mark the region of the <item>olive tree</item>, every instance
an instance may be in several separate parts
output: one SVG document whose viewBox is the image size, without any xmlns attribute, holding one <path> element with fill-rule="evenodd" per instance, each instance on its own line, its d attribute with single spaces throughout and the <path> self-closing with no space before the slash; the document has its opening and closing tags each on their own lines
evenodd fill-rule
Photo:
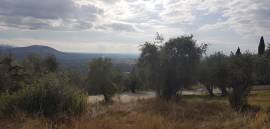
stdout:
<svg viewBox="0 0 270 129">
<path fill-rule="evenodd" d="M 168 99 L 172 98 L 177 96 L 179 91 L 180 91 L 185 87 L 189 86 L 193 83 L 196 82 L 198 71 L 197 72 L 199 62 L 202 55 L 205 52 L 207 45 L 198 46 L 192 35 L 190 36 L 183 36 L 171 39 L 164 44 L 159 45 L 159 46 L 154 43 L 145 43 L 142 48 L 142 52 L 140 56 L 138 64 L 140 67 L 146 69 L 143 71 L 147 74 L 151 85 L 153 85 L 157 93 L 157 95 L 163 98 Z"/>
<path fill-rule="evenodd" d="M 183 89 L 184 88 L 189 86 L 195 82 L 196 82 L 198 71 L 198 65 L 200 61 L 201 55 L 205 52 L 207 45 L 204 44 L 200 46 L 197 45 L 195 40 L 194 40 L 192 35 L 190 36 L 183 36 L 171 39 L 164 44 L 161 49 L 160 53 L 161 67 L 160 67 L 162 75 L 163 80 L 162 85 L 162 95 L 163 97 L 168 99 L 177 96 L 177 93 Z"/>
<path fill-rule="evenodd" d="M 139 72 L 140 72 L 138 67 L 135 65 L 131 71 L 126 78 L 126 88 L 132 92 L 132 93 L 136 93 L 136 91 L 141 89 L 145 89 L 147 88 L 142 86 L 144 85 L 141 83 L 140 77 L 141 79 Z"/>
<path fill-rule="evenodd" d="M 213 75 L 214 75 L 211 67 L 209 66 L 208 61 L 209 60 L 204 59 L 200 62 L 199 71 L 199 82 L 204 85 L 207 90 L 210 97 L 214 96 L 214 95 L 213 91 L 215 87 L 214 84 Z"/>
<path fill-rule="evenodd" d="M 242 111 L 246 109 L 248 105 L 248 103 L 247 98 L 250 92 L 252 84 L 253 84 L 253 68 L 254 62 L 252 59 L 252 55 L 248 53 L 243 53 L 245 54 L 233 54 L 230 56 L 229 71 L 229 76 L 228 80 L 229 84 L 232 89 L 232 90 L 229 97 L 229 101 L 233 109 L 237 110 L 238 111 Z"/>
<path fill-rule="evenodd" d="M 227 90 L 225 89 L 229 86 L 227 85 L 228 71 L 228 60 L 227 56 L 220 52 L 217 52 L 213 54 L 206 58 L 202 64 L 201 68 L 203 68 L 203 70 L 201 74 L 201 80 L 208 90 L 210 95 L 213 95 L 212 91 L 214 87 L 216 87 L 220 89 L 222 93 L 220 94 L 223 96 L 227 95 Z"/>
<path fill-rule="evenodd" d="M 141 48 L 141 54 L 138 60 L 137 69 L 139 76 L 141 79 L 143 83 L 144 87 L 149 87 L 155 89 L 158 96 L 160 95 L 160 85 L 159 81 L 160 77 L 160 56 L 160 51 L 159 46 L 153 43 L 146 42 Z"/>
<path fill-rule="evenodd" d="M 90 70 L 88 74 L 89 89 L 90 91 L 92 90 L 99 94 L 102 94 L 104 97 L 105 102 L 110 102 L 112 97 L 115 93 L 117 89 L 117 85 L 114 81 L 115 77 L 114 70 L 112 66 L 111 60 L 109 59 L 97 58 L 99 59 L 94 59 L 94 60 L 90 62 L 89 68 Z"/>
</svg>

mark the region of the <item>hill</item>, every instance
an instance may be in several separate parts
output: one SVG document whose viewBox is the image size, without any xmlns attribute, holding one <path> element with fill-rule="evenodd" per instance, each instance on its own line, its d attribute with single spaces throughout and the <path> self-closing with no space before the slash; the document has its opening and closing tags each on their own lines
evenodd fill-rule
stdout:
<svg viewBox="0 0 270 129">
<path fill-rule="evenodd" d="M 111 59 L 114 66 L 115 67 L 124 72 L 129 72 L 135 63 L 137 58 L 138 58 L 138 55 L 132 54 L 113 54 L 93 53 L 79 53 L 63 52 L 47 46 L 35 45 L 24 47 L 15 47 L 3 45 L 1 46 L 0 47 L 0 53 L 4 54 L 8 54 L 10 53 L 19 59 L 23 59 L 27 57 L 28 55 L 33 54 L 37 54 L 43 57 L 50 55 L 55 55 L 59 63 L 63 68 L 74 69 L 83 72 L 83 71 L 87 71 L 88 63 L 93 59 L 102 57 L 103 58 L 109 58 Z"/>
</svg>

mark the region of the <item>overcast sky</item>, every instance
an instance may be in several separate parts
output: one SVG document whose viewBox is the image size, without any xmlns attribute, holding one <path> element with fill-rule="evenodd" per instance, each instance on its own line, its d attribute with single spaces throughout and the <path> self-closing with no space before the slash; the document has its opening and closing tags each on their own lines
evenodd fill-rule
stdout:
<svg viewBox="0 0 270 129">
<path fill-rule="evenodd" d="M 238 46 L 243 50 L 248 50 L 256 52 L 260 36 L 264 36 L 266 43 L 270 42 L 270 0 L 0 0 L 0 44 L 5 44 L 19 46 L 27 46 L 35 44 L 50 46 L 62 51 L 79 52 L 119 53 L 139 53 L 139 46 L 146 41 L 152 41 L 156 32 L 160 33 L 167 39 L 183 35 L 193 34 L 199 45 L 202 42 L 210 44 L 209 52 L 220 51 L 227 53 L 236 50 Z"/>
</svg>

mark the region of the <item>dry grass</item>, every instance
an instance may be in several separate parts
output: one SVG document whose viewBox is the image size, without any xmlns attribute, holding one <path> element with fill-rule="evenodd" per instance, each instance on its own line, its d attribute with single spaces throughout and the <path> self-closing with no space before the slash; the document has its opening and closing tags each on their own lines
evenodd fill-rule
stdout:
<svg viewBox="0 0 270 129">
<path fill-rule="evenodd" d="M 270 94 L 270 90 L 268 89 L 266 90 L 262 90 L 252 91 L 252 92 L 249 98 L 249 102 L 251 105 L 255 105 L 260 107 L 262 110 L 256 114 L 255 118 L 253 118 L 250 124 L 252 129 L 269 129 L 270 127 Z"/>
<path fill-rule="evenodd" d="M 211 99 L 201 96 L 191 96 L 182 98 L 185 101 L 165 101 L 153 99 L 129 103 L 115 103 L 111 105 L 91 105 L 88 112 L 79 117 L 67 118 L 63 118 L 56 120 L 49 120 L 45 118 L 36 117 L 28 117 L 19 113 L 17 117 L 6 119 L 2 119 L 0 122 L 0 128 L 3 129 L 270 129 L 269 118 L 269 114 L 267 113 L 267 109 L 270 105 L 270 93 L 257 92 L 252 94 L 249 100 L 251 104 L 263 106 L 263 110 L 254 115 L 248 114 L 242 114 L 234 112 L 229 106 L 225 98 L 222 99 L 218 98 Z"/>
</svg>

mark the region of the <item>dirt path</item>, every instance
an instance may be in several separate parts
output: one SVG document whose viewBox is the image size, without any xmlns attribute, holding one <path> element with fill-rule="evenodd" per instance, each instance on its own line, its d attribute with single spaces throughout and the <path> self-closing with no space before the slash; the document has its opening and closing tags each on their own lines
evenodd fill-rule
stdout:
<svg viewBox="0 0 270 129">
<path fill-rule="evenodd" d="M 156 96 L 154 91 L 141 91 L 143 92 L 134 93 L 123 93 L 115 95 L 113 98 L 114 101 L 117 102 L 125 103 L 139 100 L 153 98 Z M 199 88 L 195 90 L 186 90 L 182 91 L 182 95 L 200 95 L 207 94 L 207 92 L 205 88 Z M 89 96 L 88 101 L 88 102 L 93 104 L 96 103 L 103 101 L 104 99 L 102 95 L 92 95 L 94 96 Z M 253 90 L 270 90 L 270 85 L 261 85 L 259 86 L 253 86 Z M 214 89 L 213 93 L 217 94 L 221 92 L 217 89 Z"/>
<path fill-rule="evenodd" d="M 154 91 L 142 91 L 144 92 L 132 93 L 126 93 L 118 94 L 113 97 L 113 100 L 117 102 L 125 103 L 139 100 L 153 98 L 156 96 Z M 207 94 L 204 90 L 200 89 L 196 90 L 188 90 L 182 91 L 182 95 L 198 95 Z M 88 102 L 93 104 L 96 103 L 103 101 L 104 99 L 102 95 L 95 95 L 93 96 L 89 96 L 88 101 Z"/>
</svg>

